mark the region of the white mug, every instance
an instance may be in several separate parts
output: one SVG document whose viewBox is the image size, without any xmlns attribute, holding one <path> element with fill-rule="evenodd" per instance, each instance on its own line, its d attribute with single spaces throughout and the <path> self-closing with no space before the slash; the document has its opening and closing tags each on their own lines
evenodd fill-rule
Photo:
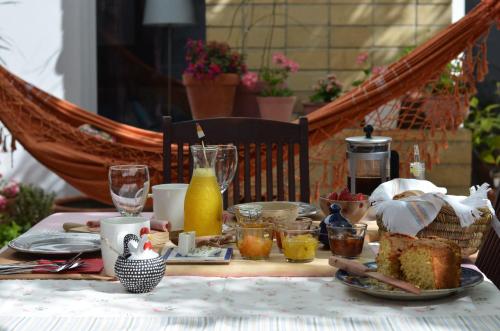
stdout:
<svg viewBox="0 0 500 331">
<path fill-rule="evenodd" d="M 170 184 L 163 184 L 152 186 L 153 208 L 154 216 L 156 220 L 165 220 L 169 221 L 171 227 L 171 231 L 181 231 L 184 227 L 184 201 L 188 185 L 188 184 L 177 183 L 177 184 L 172 183 Z"/>
<path fill-rule="evenodd" d="M 123 254 L 123 243 L 124 237 L 128 234 L 134 234 L 139 236 L 141 228 L 145 227 L 149 229 L 150 227 L 150 221 L 142 217 L 111 217 L 113 218 L 102 219 L 100 222 L 101 250 L 105 273 L 109 276 L 115 276 L 114 266 L 119 255 Z"/>
</svg>

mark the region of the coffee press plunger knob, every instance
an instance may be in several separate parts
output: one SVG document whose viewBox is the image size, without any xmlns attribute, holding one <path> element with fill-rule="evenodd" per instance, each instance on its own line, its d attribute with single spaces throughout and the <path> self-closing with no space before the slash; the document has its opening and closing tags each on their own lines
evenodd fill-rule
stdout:
<svg viewBox="0 0 500 331">
<path fill-rule="evenodd" d="M 366 138 L 370 139 L 372 138 L 372 134 L 374 130 L 372 125 L 366 125 L 363 129 L 364 133 L 365 131 L 366 137 Z"/>
</svg>

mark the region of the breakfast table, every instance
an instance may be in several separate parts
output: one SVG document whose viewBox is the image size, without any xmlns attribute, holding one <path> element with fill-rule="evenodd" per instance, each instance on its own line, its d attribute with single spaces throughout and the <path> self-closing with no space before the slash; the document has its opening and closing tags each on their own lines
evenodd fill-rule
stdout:
<svg viewBox="0 0 500 331">
<path fill-rule="evenodd" d="M 457 294 L 436 300 L 422 301 L 399 301 L 377 298 L 350 289 L 332 277 L 226 277 L 166 276 L 152 292 L 141 294 L 128 293 L 118 281 L 59 279 L 18 279 L 0 280 L 0 330 L 193 330 L 413 330 L 500 330 L 500 298 L 498 289 L 487 279 L 480 284 Z M 67 222 L 84 223 L 90 219 L 99 219 L 111 216 L 116 213 L 58 213 L 50 216 L 33 227 L 27 234 L 63 232 L 62 224 Z M 364 254 L 369 254 L 370 247 L 366 245 Z M 147 218 L 152 214 L 142 213 Z"/>
</svg>

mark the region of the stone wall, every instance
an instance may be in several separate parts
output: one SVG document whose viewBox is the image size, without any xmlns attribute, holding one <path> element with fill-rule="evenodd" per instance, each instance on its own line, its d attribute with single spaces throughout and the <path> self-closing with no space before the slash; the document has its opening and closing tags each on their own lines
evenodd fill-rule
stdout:
<svg viewBox="0 0 500 331">
<path fill-rule="evenodd" d="M 310 94 L 311 87 L 317 79 L 324 77 L 328 73 L 335 73 L 346 84 L 363 77 L 362 69 L 375 65 L 384 65 L 392 62 L 402 53 L 405 48 L 417 45 L 451 23 L 451 0 L 206 0 L 207 40 L 227 41 L 230 45 L 246 53 L 248 58 L 247 62 L 251 69 L 258 69 L 270 59 L 270 54 L 276 51 L 283 52 L 301 65 L 301 70 L 290 78 L 291 88 L 303 98 Z M 361 66 L 356 64 L 356 56 L 366 50 L 370 55 L 367 65 Z"/>
</svg>

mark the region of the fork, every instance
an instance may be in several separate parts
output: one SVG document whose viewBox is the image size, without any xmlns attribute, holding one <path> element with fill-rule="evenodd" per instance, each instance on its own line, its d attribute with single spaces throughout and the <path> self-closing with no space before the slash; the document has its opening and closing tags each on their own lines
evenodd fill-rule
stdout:
<svg viewBox="0 0 500 331">
<path fill-rule="evenodd" d="M 8 265 L 0 266 L 0 275 L 31 272 L 35 269 L 42 271 L 53 272 L 55 273 L 63 271 L 74 268 L 82 264 L 82 260 L 79 258 L 82 253 L 79 253 L 72 258 L 64 263 L 57 263 L 41 264 L 37 263 L 37 264 L 32 263 L 16 265 L 15 264 L 7 266 Z M 57 267 L 54 269 L 49 267 Z"/>
<path fill-rule="evenodd" d="M 18 274 L 23 273 L 29 273 L 35 270 L 40 272 L 57 273 L 68 270 L 84 265 L 83 259 L 77 259 L 73 263 L 67 264 L 69 263 L 59 264 L 58 263 L 57 268 L 45 268 L 45 265 L 38 265 L 34 267 L 28 268 L 20 268 L 5 270 L 0 271 L 0 275 Z"/>
</svg>

